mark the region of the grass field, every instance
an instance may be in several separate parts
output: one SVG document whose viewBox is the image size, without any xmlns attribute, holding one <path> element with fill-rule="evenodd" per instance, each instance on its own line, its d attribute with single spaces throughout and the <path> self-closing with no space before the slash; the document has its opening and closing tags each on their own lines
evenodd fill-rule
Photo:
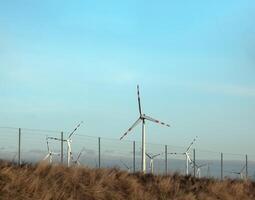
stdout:
<svg viewBox="0 0 255 200">
<path fill-rule="evenodd" d="M 38 200 L 63 200 L 67 199 L 71 200 L 75 199 L 80 200 L 98 200 L 107 199 L 111 200 L 132 199 L 142 199 L 155 200 L 159 199 L 188 200 L 192 200 L 196 199 L 203 200 L 221 199 L 230 200 L 242 200 L 255 199 L 255 183 L 248 181 L 229 180 L 221 181 L 210 179 L 196 179 L 190 176 L 181 176 L 177 174 L 166 176 L 154 176 L 149 174 L 145 175 L 140 173 L 132 174 L 116 169 L 100 169 L 78 168 L 73 167 L 69 168 L 62 166 L 50 166 L 44 163 L 33 165 L 24 165 L 20 167 L 10 163 L 1 161 L 0 164 L 0 200 L 8 199 L 13 200 L 25 200 L 29 199 Z"/>
</svg>

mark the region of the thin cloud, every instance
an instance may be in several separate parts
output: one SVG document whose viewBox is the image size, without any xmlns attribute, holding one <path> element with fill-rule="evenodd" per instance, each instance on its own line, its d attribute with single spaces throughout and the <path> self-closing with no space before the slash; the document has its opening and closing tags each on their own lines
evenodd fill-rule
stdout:
<svg viewBox="0 0 255 200">
<path fill-rule="evenodd" d="M 196 89 L 201 90 L 212 93 L 215 93 L 227 95 L 241 96 L 248 97 L 255 97 L 255 88 L 251 87 L 248 87 L 236 85 L 221 85 L 213 84 L 215 85 L 205 84 L 201 84 L 199 85 L 191 85 L 192 88 Z"/>
</svg>

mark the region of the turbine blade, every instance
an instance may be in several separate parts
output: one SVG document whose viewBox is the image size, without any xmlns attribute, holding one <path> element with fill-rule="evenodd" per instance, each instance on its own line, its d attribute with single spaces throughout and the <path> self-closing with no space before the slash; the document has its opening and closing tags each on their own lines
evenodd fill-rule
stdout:
<svg viewBox="0 0 255 200">
<path fill-rule="evenodd" d="M 55 155 L 53 156 L 57 155 L 55 156 L 60 156 L 60 153 L 52 152 L 51 151 L 51 155 Z"/>
<path fill-rule="evenodd" d="M 129 167 L 121 160 L 120 160 L 123 165 L 129 170 Z"/>
<path fill-rule="evenodd" d="M 174 155 L 183 155 L 183 153 L 170 152 L 170 153 L 167 154 Z"/>
<path fill-rule="evenodd" d="M 81 125 L 83 122 L 82 120 L 69 135 L 68 138 L 69 140 L 71 137 L 77 130 Z"/>
<path fill-rule="evenodd" d="M 156 158 L 156 157 L 161 155 L 161 153 L 159 154 L 153 155 L 152 158 Z"/>
<path fill-rule="evenodd" d="M 240 174 L 238 172 L 225 170 L 223 171 L 229 173 L 234 174 Z"/>
<path fill-rule="evenodd" d="M 49 156 L 51 154 L 47 154 L 44 158 L 43 160 L 46 160 Z"/>
<path fill-rule="evenodd" d="M 138 119 L 137 119 L 133 125 L 129 128 L 127 132 L 125 132 L 121 138 L 120 139 L 120 140 L 124 138 L 134 127 L 138 125 L 141 120 L 140 118 Z"/>
<path fill-rule="evenodd" d="M 151 159 L 152 159 L 152 155 L 151 157 L 148 153 L 145 152 L 146 156 L 150 158 Z"/>
<path fill-rule="evenodd" d="M 209 164 L 202 164 L 197 167 L 201 168 L 208 165 Z"/>
<path fill-rule="evenodd" d="M 246 165 L 244 165 L 240 172 L 241 174 L 243 172 L 246 167 Z"/>
<path fill-rule="evenodd" d="M 142 111 L 141 106 L 140 98 L 139 85 L 137 85 L 137 92 L 138 100 L 138 104 L 140 116 L 142 115 Z"/>
<path fill-rule="evenodd" d="M 158 123 L 165 126 L 170 127 L 170 125 L 160 121 L 152 118 L 148 116 L 144 115 L 143 114 L 143 118 L 153 122 Z"/>
<path fill-rule="evenodd" d="M 198 137 L 196 136 L 190 144 L 187 149 L 186 151 L 187 153 L 193 144 L 194 144 Z"/>
<path fill-rule="evenodd" d="M 82 149 L 79 154 L 76 161 L 78 161 L 84 149 Z"/>
<path fill-rule="evenodd" d="M 47 137 L 47 139 L 55 140 L 62 141 L 60 138 L 52 137 Z M 63 141 L 65 141 L 64 139 Z"/>
<path fill-rule="evenodd" d="M 194 162 L 186 152 L 186 154 L 187 158 L 190 164 L 193 165 L 194 163 Z M 197 166 L 199 165 L 195 164 L 196 167 L 199 167 Z"/>
</svg>

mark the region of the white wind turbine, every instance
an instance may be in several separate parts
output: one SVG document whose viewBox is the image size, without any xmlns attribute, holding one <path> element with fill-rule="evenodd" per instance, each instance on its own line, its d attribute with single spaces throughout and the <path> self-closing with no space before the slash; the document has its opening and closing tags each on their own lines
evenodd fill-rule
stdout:
<svg viewBox="0 0 255 200">
<path fill-rule="evenodd" d="M 70 160 L 74 161 L 73 160 L 73 157 L 71 147 L 72 139 L 71 139 L 73 135 L 77 130 L 83 122 L 82 120 L 69 135 L 66 140 L 65 138 L 64 140 L 63 138 L 63 142 L 67 142 L 67 164 L 69 168 L 70 164 Z M 51 137 L 47 137 L 50 139 L 61 141 L 62 141 L 62 139 L 61 138 Z"/>
<path fill-rule="evenodd" d="M 233 171 L 235 170 L 229 171 L 225 171 L 232 174 L 234 174 L 239 175 L 240 179 L 244 179 L 244 177 L 243 172 L 246 167 L 246 165 L 244 165 L 241 169 L 240 171 Z"/>
<path fill-rule="evenodd" d="M 129 173 L 131 170 L 131 168 L 125 163 L 121 160 L 120 161 L 122 164 L 128 171 Z"/>
<path fill-rule="evenodd" d="M 52 152 L 52 151 L 49 146 L 48 137 L 46 137 L 46 141 L 48 153 L 44 158 L 43 160 L 49 159 L 49 164 L 52 164 L 52 160 L 54 159 L 52 159 L 53 155 L 56 155 L 60 156 L 60 153 L 58 153 Z"/>
<path fill-rule="evenodd" d="M 177 152 L 172 153 L 168 153 L 168 154 L 175 155 L 185 155 L 186 161 L 186 175 L 190 174 L 189 173 L 189 163 L 193 164 L 191 163 L 193 163 L 190 157 L 190 152 L 188 151 L 192 148 L 191 147 L 197 139 L 197 135 L 193 140 L 188 147 L 185 152 L 181 153 L 175 153 Z"/>
<path fill-rule="evenodd" d="M 150 160 L 150 166 L 151 174 L 155 173 L 154 172 L 154 159 L 162 154 L 154 154 L 154 155 L 146 153 L 146 155 Z"/>
<path fill-rule="evenodd" d="M 170 127 L 171 126 L 167 124 L 159 121 L 159 120 L 154 119 L 142 113 L 141 105 L 140 101 L 139 86 L 138 84 L 137 87 L 137 91 L 138 101 L 139 115 L 140 115 L 138 119 L 135 122 L 123 135 L 120 139 L 120 140 L 124 138 L 129 132 L 141 122 L 142 122 L 142 162 L 141 164 L 142 168 L 142 172 L 145 173 L 146 171 L 146 157 L 145 153 L 146 151 L 146 147 L 145 140 L 146 142 L 145 135 L 145 120 L 151 121 L 155 123 L 160 123 L 158 124 L 164 125 L 168 127 Z"/>
<path fill-rule="evenodd" d="M 201 178 L 201 169 L 207 166 L 208 168 L 207 175 L 209 178 L 209 167 L 210 163 L 204 163 L 206 164 L 196 165 L 197 170 L 196 174 L 197 173 L 198 178 Z"/>
</svg>

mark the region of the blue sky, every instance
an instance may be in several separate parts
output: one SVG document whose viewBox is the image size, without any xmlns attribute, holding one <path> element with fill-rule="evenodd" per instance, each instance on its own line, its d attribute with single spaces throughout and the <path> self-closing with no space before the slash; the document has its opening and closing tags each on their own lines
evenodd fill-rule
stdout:
<svg viewBox="0 0 255 200">
<path fill-rule="evenodd" d="M 115 138 L 119 138 L 138 116 L 136 93 L 136 84 L 140 83 L 143 108 L 145 113 L 172 124 L 171 129 L 148 124 L 148 142 L 165 143 L 183 146 L 190 142 L 195 135 L 199 136 L 198 147 L 212 150 L 242 153 L 252 153 L 255 127 L 255 78 L 255 52 L 255 21 L 255 2 L 251 0 L 201 1 L 59 1 L 16 1 L 12 0 L 8 1 L 0 0 L 0 78 L 1 104 L 0 120 L 2 126 L 8 126 L 66 130 L 70 130 L 79 120 L 84 120 L 85 124 L 81 130 L 83 134 Z M 127 139 L 140 141 L 140 128 L 137 128 Z"/>
</svg>

